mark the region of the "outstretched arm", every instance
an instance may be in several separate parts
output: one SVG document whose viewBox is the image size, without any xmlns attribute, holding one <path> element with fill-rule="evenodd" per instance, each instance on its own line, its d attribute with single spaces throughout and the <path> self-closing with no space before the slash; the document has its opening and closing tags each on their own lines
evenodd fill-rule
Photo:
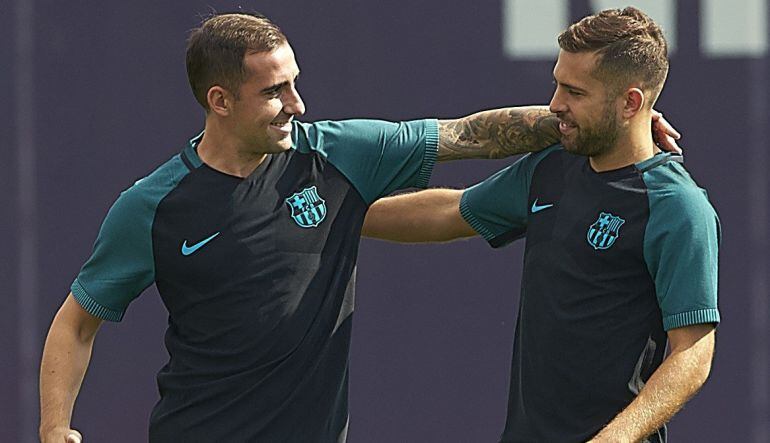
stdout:
<svg viewBox="0 0 770 443">
<path fill-rule="evenodd" d="M 555 114 L 551 113 L 546 106 L 523 106 L 484 111 L 460 118 L 449 120 L 439 120 L 439 132 L 438 161 L 444 161 L 475 158 L 480 159 L 497 159 L 519 154 L 539 151 L 560 141 L 559 121 Z M 681 136 L 663 117 L 661 113 L 653 111 L 652 126 L 653 138 L 658 146 L 665 151 L 682 153 L 676 142 Z"/>
<path fill-rule="evenodd" d="M 382 198 L 371 205 L 365 219 L 362 232 L 363 236 L 385 240 L 408 243 L 423 242 L 444 242 L 477 235 L 464 219 L 460 213 L 459 205 L 463 190 L 441 189 L 431 189 L 423 191 Z"/>
<path fill-rule="evenodd" d="M 44 347 L 40 371 L 40 438 L 42 443 L 79 443 L 81 434 L 69 427 L 75 401 L 90 360 L 94 337 L 103 321 L 84 310 L 70 293 L 53 320 Z"/>
<path fill-rule="evenodd" d="M 438 161 L 474 158 L 496 159 L 529 152 L 539 151 L 559 141 L 558 118 L 544 106 L 525 106 L 483 111 L 459 119 L 439 121 L 439 132 Z"/>
<path fill-rule="evenodd" d="M 671 348 L 670 354 L 653 374 L 633 402 L 617 416 L 598 434 L 589 442 L 635 442 L 640 441 L 668 422 L 703 385 L 709 374 L 713 355 L 715 336 L 714 326 L 710 324 L 702 324 L 669 330 L 668 334 Z"/>
</svg>

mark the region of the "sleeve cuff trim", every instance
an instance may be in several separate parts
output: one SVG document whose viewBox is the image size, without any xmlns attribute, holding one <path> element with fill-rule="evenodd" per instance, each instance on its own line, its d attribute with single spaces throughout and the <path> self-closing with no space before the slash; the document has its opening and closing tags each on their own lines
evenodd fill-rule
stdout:
<svg viewBox="0 0 770 443">
<path fill-rule="evenodd" d="M 426 143 L 424 158 L 414 187 L 425 188 L 428 186 L 437 158 L 439 134 L 438 131 L 438 124 L 437 120 L 427 120 L 426 124 L 425 145 Z"/>
<path fill-rule="evenodd" d="M 496 236 L 493 232 L 484 226 L 472 212 L 467 202 L 465 193 L 463 193 L 460 203 L 460 212 L 462 216 L 476 232 L 480 234 L 487 242 L 491 242 Z"/>
<path fill-rule="evenodd" d="M 76 279 L 73 283 L 71 289 L 73 296 L 86 311 L 95 316 L 102 319 L 115 322 L 119 322 L 123 319 L 124 312 L 105 307 L 94 300 L 85 290 L 79 281 Z"/>
<path fill-rule="evenodd" d="M 693 325 L 707 323 L 720 323 L 720 316 L 717 309 L 713 308 L 686 312 L 664 317 L 663 322 L 663 326 L 666 331 L 677 328 Z"/>
</svg>

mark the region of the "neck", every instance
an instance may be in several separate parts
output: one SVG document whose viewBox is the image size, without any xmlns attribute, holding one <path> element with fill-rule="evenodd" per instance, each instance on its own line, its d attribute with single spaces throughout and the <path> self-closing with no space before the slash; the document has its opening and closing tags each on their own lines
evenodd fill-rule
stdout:
<svg viewBox="0 0 770 443">
<path fill-rule="evenodd" d="M 593 156 L 589 158 L 590 164 L 593 170 L 600 172 L 608 171 L 618 169 L 646 160 L 650 158 L 660 151 L 654 143 L 651 131 L 651 118 L 641 122 L 629 122 L 628 127 L 623 129 L 614 146 L 604 154 Z"/>
<path fill-rule="evenodd" d="M 251 174 L 265 159 L 267 154 L 253 152 L 254 150 L 232 135 L 232 131 L 229 131 L 210 119 L 207 118 L 204 135 L 197 147 L 198 156 L 205 164 L 218 171 L 231 175 L 244 178 Z"/>
</svg>

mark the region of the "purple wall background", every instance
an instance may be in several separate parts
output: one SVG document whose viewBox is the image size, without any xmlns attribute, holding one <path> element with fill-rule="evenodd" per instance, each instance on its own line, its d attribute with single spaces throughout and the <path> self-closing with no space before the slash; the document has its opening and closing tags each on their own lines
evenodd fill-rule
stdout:
<svg viewBox="0 0 770 443">
<path fill-rule="evenodd" d="M 0 175 L 0 207 L 7 208 L 0 220 L 4 248 L 0 248 L 0 279 L 6 294 L 0 314 L 0 347 L 7 357 L 0 366 L 0 433 L 6 441 L 34 441 L 37 424 L 37 364 L 47 328 L 80 266 L 88 256 L 102 218 L 119 192 L 174 154 L 202 126 L 203 116 L 188 89 L 184 68 L 185 35 L 211 7 L 224 12 L 237 4 L 225 2 L 124 2 L 17 0 L 0 13 L 0 53 L 6 69 L 0 69 L 0 129 L 6 174 Z M 517 307 L 522 243 L 495 252 L 479 239 L 452 245 L 406 247 L 365 240 L 361 249 L 351 368 L 351 442 L 495 442 L 504 422 L 510 354 Z M 711 381 L 671 423 L 672 441 L 766 441 L 759 430 L 769 431 L 767 372 L 769 310 L 765 301 L 768 190 L 764 138 L 769 124 L 767 59 L 706 59 L 698 54 L 698 0 L 679 1 L 679 40 L 669 80 L 658 106 L 685 133 L 687 167 L 710 194 L 723 222 L 720 306 L 723 318 Z M 422 1 L 362 2 L 339 0 L 331 2 L 244 1 L 244 7 L 263 11 L 281 25 L 293 43 L 303 73 L 299 86 L 309 110 L 304 120 L 369 116 L 396 120 L 430 116 L 453 117 L 492 107 L 546 102 L 550 99 L 552 62 L 514 62 L 501 55 L 500 2 Z M 154 375 L 167 358 L 161 343 L 167 316 L 154 288 L 134 302 L 121 325 L 105 324 L 97 338 L 93 359 L 72 420 L 90 442 L 145 442 L 148 415 L 157 397 Z M 433 184 L 463 186 L 480 180 L 508 162 L 468 161 L 438 167 Z M 587 1 L 574 1 L 570 9 L 575 18 L 588 13 Z"/>
</svg>

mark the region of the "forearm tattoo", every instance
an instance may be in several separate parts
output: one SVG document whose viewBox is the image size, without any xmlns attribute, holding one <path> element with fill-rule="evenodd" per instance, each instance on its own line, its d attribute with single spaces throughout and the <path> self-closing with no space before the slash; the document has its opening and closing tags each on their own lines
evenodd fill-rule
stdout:
<svg viewBox="0 0 770 443">
<path fill-rule="evenodd" d="M 439 135 L 438 160 L 442 161 L 459 159 L 478 158 L 496 159 L 527 152 L 538 151 L 559 141 L 558 119 L 544 107 L 526 107 L 522 108 L 510 108 L 480 112 L 460 119 L 439 121 Z"/>
</svg>

